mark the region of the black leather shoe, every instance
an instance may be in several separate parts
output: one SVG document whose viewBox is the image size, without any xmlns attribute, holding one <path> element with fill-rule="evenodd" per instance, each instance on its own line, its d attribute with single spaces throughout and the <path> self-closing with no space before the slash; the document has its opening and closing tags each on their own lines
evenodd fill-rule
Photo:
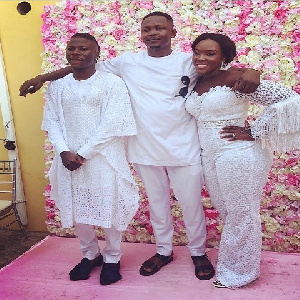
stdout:
<svg viewBox="0 0 300 300">
<path fill-rule="evenodd" d="M 103 258 L 101 254 L 96 258 L 96 259 L 91 261 L 86 258 L 83 258 L 80 263 L 75 266 L 69 273 L 70 277 L 70 280 L 75 281 L 81 280 L 85 280 L 89 278 L 90 277 L 90 273 L 92 269 L 98 266 L 101 266 L 103 262 Z"/>
<path fill-rule="evenodd" d="M 104 263 L 100 275 L 100 284 L 103 285 L 109 285 L 118 281 L 123 277 L 120 274 L 120 261 L 117 263 Z"/>
</svg>

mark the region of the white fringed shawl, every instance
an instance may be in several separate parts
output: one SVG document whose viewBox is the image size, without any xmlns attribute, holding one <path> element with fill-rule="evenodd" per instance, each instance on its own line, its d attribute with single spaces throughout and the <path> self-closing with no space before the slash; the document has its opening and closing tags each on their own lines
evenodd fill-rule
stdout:
<svg viewBox="0 0 300 300">
<path fill-rule="evenodd" d="M 256 92 L 248 95 L 239 94 L 239 97 L 244 97 L 251 101 L 267 106 L 262 113 L 251 125 L 251 131 L 253 136 L 261 141 L 263 147 L 268 147 L 271 151 L 285 152 L 300 149 L 300 95 L 291 89 L 285 86 L 269 81 L 263 80 Z"/>
</svg>

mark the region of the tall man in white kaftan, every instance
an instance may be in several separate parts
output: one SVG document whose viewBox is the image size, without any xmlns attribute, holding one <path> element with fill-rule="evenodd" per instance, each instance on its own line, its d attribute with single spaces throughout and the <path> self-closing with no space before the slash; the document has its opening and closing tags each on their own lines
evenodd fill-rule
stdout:
<svg viewBox="0 0 300 300">
<path fill-rule="evenodd" d="M 95 63 L 99 53 L 99 46 L 92 36 L 85 34 L 76 34 L 70 40 L 67 47 L 66 56 L 73 69 L 73 73 L 50 84 L 47 93 L 42 128 L 48 132 L 48 136 L 56 152 L 49 174 L 51 186 L 51 195 L 60 211 L 62 226 L 66 228 L 74 225 L 79 239 L 84 258 L 70 273 L 70 280 L 81 280 L 88 279 L 91 268 L 104 263 L 100 277 L 100 284 L 105 285 L 118 281 L 121 277 L 119 272 L 121 252 L 120 248 L 122 233 L 125 229 L 137 210 L 139 196 L 126 159 L 125 150 L 125 137 L 136 134 L 136 127 L 131 108 L 130 99 L 124 82 L 117 76 L 95 70 Z M 97 238 L 93 229 L 94 225 L 103 227 L 105 231 L 106 245 L 103 251 L 103 258 L 100 253 Z"/>
</svg>

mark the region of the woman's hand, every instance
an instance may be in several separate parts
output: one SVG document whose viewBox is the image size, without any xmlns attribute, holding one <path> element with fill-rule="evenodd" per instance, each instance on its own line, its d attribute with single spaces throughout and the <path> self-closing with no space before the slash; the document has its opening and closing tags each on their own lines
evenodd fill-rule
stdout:
<svg viewBox="0 0 300 300">
<path fill-rule="evenodd" d="M 251 133 L 251 129 L 248 127 L 230 126 L 226 126 L 225 128 L 224 126 L 220 132 L 221 136 L 222 139 L 226 139 L 229 141 L 241 140 L 246 141 L 252 141 L 256 140 L 252 137 Z"/>
<path fill-rule="evenodd" d="M 63 165 L 70 171 L 73 171 L 77 169 L 83 165 L 85 161 L 85 159 L 81 156 L 77 154 L 70 151 L 64 151 L 60 153 L 60 156 L 62 160 Z"/>
</svg>

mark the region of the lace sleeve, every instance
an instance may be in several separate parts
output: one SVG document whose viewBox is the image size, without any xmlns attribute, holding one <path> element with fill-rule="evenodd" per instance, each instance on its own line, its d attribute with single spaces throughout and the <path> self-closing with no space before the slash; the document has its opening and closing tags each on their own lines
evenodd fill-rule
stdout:
<svg viewBox="0 0 300 300">
<path fill-rule="evenodd" d="M 275 103 L 281 102 L 295 96 L 299 96 L 297 93 L 290 88 L 285 86 L 281 84 L 275 83 L 276 82 L 266 80 L 262 80 L 260 85 L 254 93 L 248 94 L 237 93 L 238 98 L 246 98 L 246 100 L 250 101 L 266 106 L 271 105 Z"/>
<path fill-rule="evenodd" d="M 271 81 L 267 81 L 263 80 L 257 91 L 251 94 L 238 94 L 238 97 L 250 101 L 266 106 L 261 115 L 255 120 L 251 126 L 251 130 L 252 134 L 255 138 L 259 138 L 262 142 L 263 146 L 269 146 L 272 150 L 284 152 L 300 148 L 300 95 L 291 89 L 287 87 Z"/>
<path fill-rule="evenodd" d="M 50 83 L 46 93 L 46 99 L 43 116 L 42 122 L 41 129 L 47 131 L 48 137 L 54 148 L 59 154 L 63 151 L 70 151 L 65 140 L 61 125 L 61 121 L 59 117 L 58 107 L 57 106 L 57 101 L 54 99 L 58 99 L 57 95 L 58 91 L 58 85 L 57 81 L 55 81 Z"/>
</svg>

